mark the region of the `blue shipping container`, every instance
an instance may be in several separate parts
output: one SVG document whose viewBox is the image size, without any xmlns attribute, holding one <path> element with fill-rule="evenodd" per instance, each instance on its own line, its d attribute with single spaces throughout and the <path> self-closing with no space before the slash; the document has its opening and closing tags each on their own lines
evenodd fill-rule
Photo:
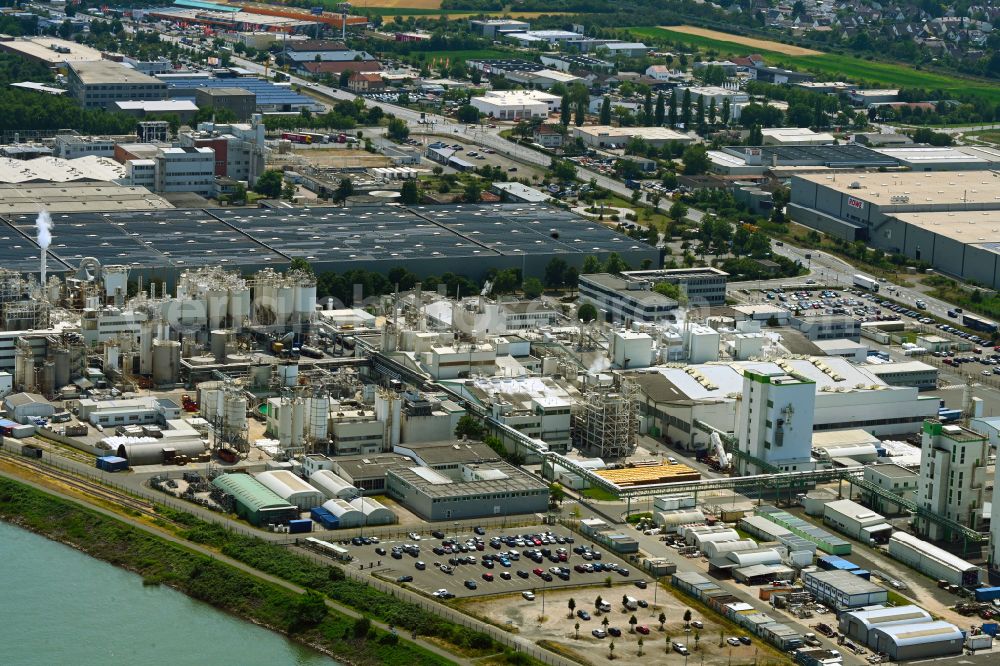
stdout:
<svg viewBox="0 0 1000 666">
<path fill-rule="evenodd" d="M 104 471 L 111 472 L 127 471 L 129 469 L 129 465 L 127 459 L 111 455 L 97 458 L 96 463 L 96 467 Z"/>
<path fill-rule="evenodd" d="M 1000 587 L 985 587 L 983 588 L 979 588 L 974 591 L 976 600 L 982 602 L 991 601 L 996 599 L 1000 599 Z"/>
<path fill-rule="evenodd" d="M 834 570 L 849 571 L 859 569 L 859 567 L 851 562 L 841 557 L 834 555 L 828 555 L 818 559 L 817 564 L 821 569 L 828 570 Z"/>
<path fill-rule="evenodd" d="M 337 529 L 339 526 L 339 518 L 325 508 L 320 507 L 312 508 L 310 513 L 312 520 L 320 524 L 326 529 Z"/>
<path fill-rule="evenodd" d="M 312 531 L 312 520 L 308 519 L 299 519 L 295 520 L 291 520 L 288 524 L 290 533 L 306 533 Z"/>
<path fill-rule="evenodd" d="M 983 623 L 981 626 L 983 633 L 985 633 L 995 637 L 1000 630 L 1000 624 L 996 623 Z"/>
</svg>

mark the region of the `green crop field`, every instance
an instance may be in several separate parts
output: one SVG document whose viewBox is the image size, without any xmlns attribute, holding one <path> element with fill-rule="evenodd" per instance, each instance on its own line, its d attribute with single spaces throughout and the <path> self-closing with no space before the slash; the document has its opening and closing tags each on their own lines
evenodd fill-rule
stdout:
<svg viewBox="0 0 1000 666">
<path fill-rule="evenodd" d="M 765 57 L 768 65 L 779 66 L 813 72 L 831 80 L 846 80 L 860 84 L 912 88 L 940 89 L 946 91 L 976 95 L 989 100 L 993 103 L 1000 103 L 1000 84 L 976 79 L 969 79 L 916 69 L 905 65 L 867 60 L 845 55 L 826 53 L 815 55 L 794 56 L 746 46 L 738 43 L 699 35 L 693 35 L 658 27 L 638 27 L 630 29 L 634 34 L 652 41 L 667 41 L 689 45 L 704 50 L 715 50 L 721 55 L 745 55 L 751 53 L 759 53 Z"/>
</svg>

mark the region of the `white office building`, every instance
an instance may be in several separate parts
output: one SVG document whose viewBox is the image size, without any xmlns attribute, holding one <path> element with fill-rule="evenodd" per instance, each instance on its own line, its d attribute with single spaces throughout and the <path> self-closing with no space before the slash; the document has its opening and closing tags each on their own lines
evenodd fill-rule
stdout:
<svg viewBox="0 0 1000 666">
<path fill-rule="evenodd" d="M 516 91 L 488 91 L 485 95 L 472 97 L 469 103 L 484 115 L 500 120 L 514 120 L 536 118 L 546 118 L 551 113 L 559 110 L 561 105 L 561 97 L 537 90 L 518 90 Z"/>
</svg>

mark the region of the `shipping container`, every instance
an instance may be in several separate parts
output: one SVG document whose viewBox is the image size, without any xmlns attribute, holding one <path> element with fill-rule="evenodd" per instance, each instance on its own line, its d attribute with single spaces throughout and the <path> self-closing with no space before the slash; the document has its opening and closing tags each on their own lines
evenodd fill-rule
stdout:
<svg viewBox="0 0 1000 666">
<path fill-rule="evenodd" d="M 974 591 L 976 601 L 985 602 L 991 601 L 996 599 L 1000 599 L 1000 587 L 982 587 L 984 588 L 979 588 Z"/>
<path fill-rule="evenodd" d="M 981 626 L 982 631 L 995 637 L 999 631 L 1000 633 L 1000 624 L 996 623 L 983 623 Z"/>
<path fill-rule="evenodd" d="M 965 643 L 965 647 L 970 650 L 991 649 L 993 641 L 993 636 L 984 633 L 972 636 L 967 636 Z"/>
<path fill-rule="evenodd" d="M 289 533 L 307 533 L 312 531 L 312 520 L 308 519 L 298 519 L 288 521 Z"/>
<path fill-rule="evenodd" d="M 97 458 L 96 463 L 97 468 L 107 472 L 113 472 L 126 471 L 129 469 L 128 460 L 121 457 L 109 455 Z"/>
<path fill-rule="evenodd" d="M 316 507 L 310 510 L 310 514 L 312 520 L 320 524 L 324 529 L 337 529 L 339 526 L 339 518 L 323 507 Z"/>
</svg>

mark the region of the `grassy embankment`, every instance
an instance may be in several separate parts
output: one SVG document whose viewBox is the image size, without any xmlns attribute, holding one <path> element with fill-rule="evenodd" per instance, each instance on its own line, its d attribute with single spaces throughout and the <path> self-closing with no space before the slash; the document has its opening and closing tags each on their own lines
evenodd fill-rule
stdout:
<svg viewBox="0 0 1000 666">
<path fill-rule="evenodd" d="M 501 654 L 490 662 L 534 663 L 522 655 L 509 655 L 489 637 L 446 621 L 414 605 L 345 578 L 340 567 L 320 565 L 285 548 L 255 537 L 242 536 L 184 513 L 163 509 L 164 517 L 186 527 L 177 535 L 311 591 L 303 596 L 188 549 L 81 506 L 44 493 L 8 479 L 0 478 L 0 518 L 74 547 L 90 555 L 142 575 L 145 583 L 169 585 L 193 597 L 275 630 L 353 664 L 434 665 L 450 662 L 413 644 L 398 641 L 396 636 L 332 610 L 324 612 L 324 596 L 380 621 L 429 637 L 448 649 L 473 658 Z"/>
<path fill-rule="evenodd" d="M 1000 102 L 1000 86 L 994 82 L 920 70 L 906 65 L 870 60 L 847 55 L 824 53 L 817 55 L 789 55 L 773 51 L 745 46 L 734 41 L 681 32 L 667 28 L 651 27 L 637 27 L 628 29 L 639 37 L 652 41 L 667 41 L 689 45 L 704 50 L 715 50 L 721 55 L 745 55 L 749 53 L 761 53 L 769 65 L 813 72 L 829 80 L 849 80 L 854 82 L 894 87 L 936 89 L 955 93 L 970 94 L 985 98 L 994 103 Z"/>
</svg>

